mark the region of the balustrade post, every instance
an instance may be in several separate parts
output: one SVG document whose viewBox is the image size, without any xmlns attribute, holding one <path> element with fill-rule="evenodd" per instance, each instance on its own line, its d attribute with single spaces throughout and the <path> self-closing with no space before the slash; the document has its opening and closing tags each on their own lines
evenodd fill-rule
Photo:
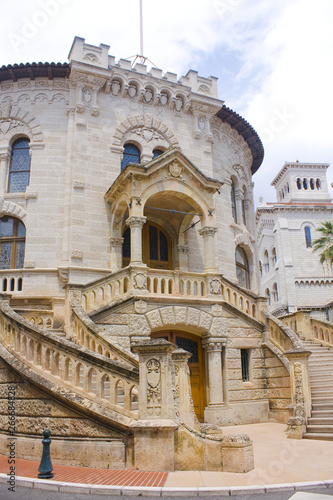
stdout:
<svg viewBox="0 0 333 500">
<path fill-rule="evenodd" d="M 134 433 L 134 465 L 137 470 L 145 470 L 174 471 L 174 432 L 177 427 L 174 395 L 174 366 L 171 355 L 177 347 L 163 339 L 158 339 L 140 342 L 131 349 L 139 355 L 139 420 L 130 425 Z"/>
<path fill-rule="evenodd" d="M 180 419 L 192 428 L 199 428 L 199 424 L 194 411 L 190 378 L 190 374 L 188 365 L 188 361 L 192 354 L 183 349 L 179 348 L 173 352 L 172 357 L 175 367 L 175 383 Z"/>
<path fill-rule="evenodd" d="M 82 306 L 82 289 L 84 285 L 67 284 L 65 287 L 66 292 L 65 303 L 65 318 L 64 325 L 67 338 L 72 338 L 75 334 L 75 325 L 73 313 L 73 308 L 78 306 Z"/>
<path fill-rule="evenodd" d="M 311 392 L 309 380 L 308 363 L 308 359 L 312 352 L 298 348 L 293 348 L 285 353 L 285 355 L 289 361 L 290 365 L 291 396 L 292 400 L 293 415 L 288 422 L 288 438 L 297 439 L 302 439 L 303 435 L 306 431 L 306 425 L 311 413 Z"/>
</svg>

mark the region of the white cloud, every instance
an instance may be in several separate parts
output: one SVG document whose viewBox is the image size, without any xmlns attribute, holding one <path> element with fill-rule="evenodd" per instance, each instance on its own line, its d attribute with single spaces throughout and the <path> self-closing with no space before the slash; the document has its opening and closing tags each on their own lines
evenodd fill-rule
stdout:
<svg viewBox="0 0 333 500">
<path fill-rule="evenodd" d="M 266 154 L 263 165 L 255 177 L 257 199 L 262 193 L 270 200 L 274 199 L 274 193 L 267 190 L 267 185 L 286 161 L 332 162 L 332 130 L 331 119 L 333 108 L 331 96 L 333 36 L 330 24 L 333 14 L 333 3 L 329 0 L 280 0 L 274 3 L 263 0 L 170 0 L 143 0 L 144 16 L 144 41 L 145 55 L 164 71 L 174 71 L 180 76 L 190 69 L 198 69 L 203 76 L 213 75 L 223 77 L 219 84 L 221 99 L 226 100 L 226 104 L 245 117 L 263 138 Z M 2 29 L 0 35 L 0 64 L 40 61 L 65 61 L 75 35 L 83 37 L 91 44 L 105 43 L 111 45 L 110 52 L 117 59 L 137 54 L 140 50 L 139 23 L 139 0 L 129 0 L 125 2 L 74 0 L 18 0 L 2 4 Z M 333 182 L 333 164 L 329 171 L 329 181 Z"/>
</svg>

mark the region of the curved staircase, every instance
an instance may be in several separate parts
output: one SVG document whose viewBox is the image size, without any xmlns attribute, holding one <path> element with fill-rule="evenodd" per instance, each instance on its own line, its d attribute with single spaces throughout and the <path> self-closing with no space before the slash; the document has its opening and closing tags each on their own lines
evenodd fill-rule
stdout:
<svg viewBox="0 0 333 500">
<path fill-rule="evenodd" d="M 306 439 L 314 439 L 333 440 L 333 348 L 325 347 L 320 344 L 309 341 L 303 342 L 307 350 L 311 351 L 311 355 L 309 358 L 309 373 L 312 402 L 312 407 L 311 416 L 308 421 L 307 430 L 303 437 Z"/>
</svg>

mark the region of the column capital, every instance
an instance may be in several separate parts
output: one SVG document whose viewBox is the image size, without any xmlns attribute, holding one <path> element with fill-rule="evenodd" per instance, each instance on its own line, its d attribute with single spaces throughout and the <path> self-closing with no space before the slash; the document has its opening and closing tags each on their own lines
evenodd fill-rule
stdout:
<svg viewBox="0 0 333 500">
<path fill-rule="evenodd" d="M 141 227 L 141 229 L 146 222 L 147 218 L 146 216 L 130 216 L 126 221 L 126 225 L 130 227 L 130 228 L 135 227 Z"/>
<path fill-rule="evenodd" d="M 202 340 L 202 346 L 207 352 L 218 351 L 222 351 L 223 347 L 225 347 L 227 342 L 227 338 L 221 337 L 207 337 L 203 339 Z"/>
<path fill-rule="evenodd" d="M 122 246 L 124 240 L 125 239 L 121 237 L 121 238 L 110 237 L 109 240 L 111 246 L 113 247 L 117 247 Z"/>
<path fill-rule="evenodd" d="M 207 236 L 214 236 L 217 232 L 217 227 L 210 226 L 206 226 L 199 230 L 199 234 L 204 237 Z"/>
<path fill-rule="evenodd" d="M 188 254 L 189 252 L 189 246 L 187 245 L 177 245 L 177 251 L 180 253 Z"/>
</svg>

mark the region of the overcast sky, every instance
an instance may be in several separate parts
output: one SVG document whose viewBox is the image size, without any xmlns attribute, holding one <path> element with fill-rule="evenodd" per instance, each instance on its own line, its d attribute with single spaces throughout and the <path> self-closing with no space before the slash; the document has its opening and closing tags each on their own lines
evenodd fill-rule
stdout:
<svg viewBox="0 0 333 500">
<path fill-rule="evenodd" d="M 183 75 L 190 69 L 197 70 L 201 76 L 215 76 L 219 78 L 219 98 L 248 121 L 261 137 L 265 150 L 265 160 L 254 177 L 256 205 L 260 196 L 266 201 L 275 201 L 275 191 L 269 184 L 286 161 L 315 162 L 331 163 L 328 173 L 329 184 L 333 183 L 333 111 L 332 88 L 333 64 L 333 0 L 143 0 L 144 26 L 144 53 L 157 67 Z M 84 37 L 87 43 L 97 45 L 103 43 L 111 46 L 109 53 L 119 59 L 140 53 L 139 0 L 114 1 L 58 0 L 1 0 L 2 25 L 0 33 L 0 65 L 30 62 L 66 62 L 74 36 Z"/>
</svg>

